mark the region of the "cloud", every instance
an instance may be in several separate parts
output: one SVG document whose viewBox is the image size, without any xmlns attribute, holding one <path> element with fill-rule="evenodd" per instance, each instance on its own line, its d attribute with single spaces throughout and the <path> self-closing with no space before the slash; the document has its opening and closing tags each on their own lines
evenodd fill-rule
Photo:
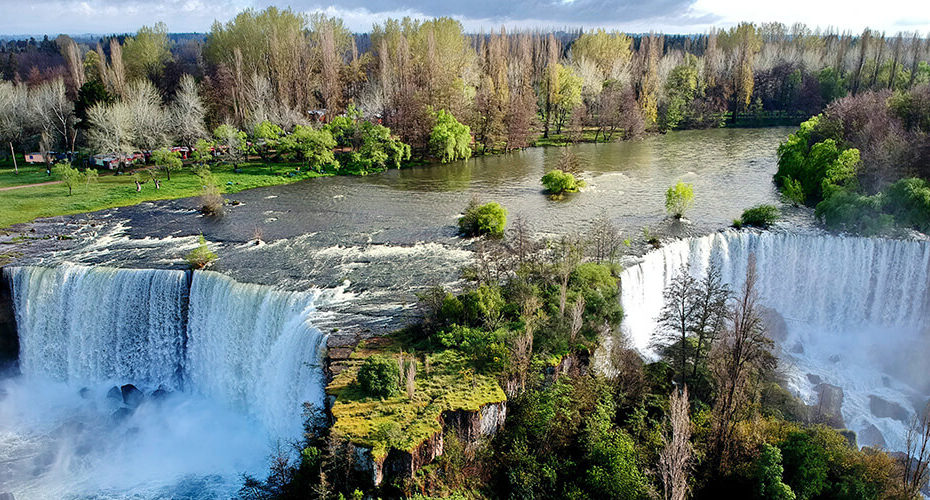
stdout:
<svg viewBox="0 0 930 500">
<path fill-rule="evenodd" d="M 851 8 L 849 0 L 783 0 L 779 2 L 752 2 L 744 0 L 282 0 L 0 0 L 0 34 L 101 34 L 135 32 L 141 26 L 164 21 L 172 32 L 208 31 L 214 20 L 226 22 L 244 8 L 263 8 L 269 5 L 288 6 L 300 12 L 322 12 L 343 18 L 348 26 L 355 31 L 369 31 L 372 25 L 390 17 L 409 17 L 423 18 L 446 16 L 460 20 L 468 31 L 488 30 L 503 25 L 516 28 L 555 27 L 607 27 L 633 32 L 658 31 L 672 33 L 700 33 L 714 25 L 724 27 L 743 21 L 761 22 L 776 21 L 786 23 L 803 22 L 809 25 L 859 31 L 867 24 L 874 28 L 893 32 L 899 30 L 930 30 L 930 21 L 926 17 L 902 16 L 903 12 L 920 12 L 926 0 L 886 0 L 885 8 L 876 8 L 873 2 L 862 8 Z"/>
</svg>

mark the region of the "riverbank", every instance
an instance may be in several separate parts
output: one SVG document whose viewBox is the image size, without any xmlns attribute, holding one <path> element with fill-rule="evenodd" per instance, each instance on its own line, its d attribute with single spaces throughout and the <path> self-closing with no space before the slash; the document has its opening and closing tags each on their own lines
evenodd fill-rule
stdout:
<svg viewBox="0 0 930 500">
<path fill-rule="evenodd" d="M 142 171 L 142 180 L 146 181 L 139 193 L 132 175 L 101 175 L 96 182 L 74 186 L 73 193 L 69 195 L 67 187 L 59 183 L 40 183 L 48 178 L 43 167 L 29 166 L 21 167 L 18 174 L 14 174 L 12 165 L 0 167 L 0 187 L 9 188 L 0 192 L 0 205 L 4 208 L 0 214 L 0 229 L 7 228 L 15 224 L 30 222 L 38 218 L 82 213 L 118 207 L 130 206 L 149 201 L 176 199 L 196 196 L 200 193 L 202 185 L 200 178 L 188 167 L 172 174 L 170 181 L 161 178 L 160 189 L 156 189 L 148 174 Z M 213 175 L 222 192 L 228 194 L 258 187 L 286 184 L 311 178 L 335 174 L 331 172 L 296 171 L 295 166 L 288 164 L 249 162 L 235 168 L 231 165 L 217 165 L 212 168 Z"/>
</svg>

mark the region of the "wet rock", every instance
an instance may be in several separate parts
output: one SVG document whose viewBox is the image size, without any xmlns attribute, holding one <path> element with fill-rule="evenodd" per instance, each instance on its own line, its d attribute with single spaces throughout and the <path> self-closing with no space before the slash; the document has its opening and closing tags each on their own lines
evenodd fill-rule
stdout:
<svg viewBox="0 0 930 500">
<path fill-rule="evenodd" d="M 814 385 L 817 385 L 822 383 L 822 379 L 819 375 L 811 374 L 807 374 L 806 376 L 810 383 Z"/>
<path fill-rule="evenodd" d="M 152 392 L 150 396 L 153 400 L 157 401 L 161 401 L 165 399 L 170 395 L 170 391 L 167 390 L 161 387 L 158 388 L 158 389 Z"/>
<path fill-rule="evenodd" d="M 895 402 L 888 401 L 878 396 L 870 395 L 869 400 L 870 411 L 875 416 L 881 418 L 891 418 L 900 422 L 907 423 L 910 417 L 909 411 L 899 404 Z"/>
<path fill-rule="evenodd" d="M 106 397 L 107 401 L 113 404 L 117 405 L 121 405 L 123 401 L 122 393 L 119 387 L 113 386 L 107 393 Z"/>
<path fill-rule="evenodd" d="M 138 407 L 144 399 L 144 394 L 132 384 L 127 384 L 120 387 L 122 401 L 130 408 L 134 408 Z"/>
<path fill-rule="evenodd" d="M 842 388 L 831 384 L 822 383 L 815 386 L 814 389 L 818 399 L 814 414 L 817 420 L 833 428 L 845 428 L 842 413 L 842 406 L 844 395 Z"/>
<path fill-rule="evenodd" d="M 126 407 L 122 407 L 117 409 L 112 413 L 110 417 L 113 422 L 118 423 L 123 421 L 129 418 L 132 414 L 132 410 Z"/>
<path fill-rule="evenodd" d="M 804 349 L 803 345 L 799 342 L 798 342 L 794 344 L 790 350 L 791 353 L 798 354 L 802 354 L 804 353 Z"/>
<path fill-rule="evenodd" d="M 13 493 L 9 492 L 4 492 L 0 493 L 0 500 L 15 500 Z"/>
<path fill-rule="evenodd" d="M 886 447 L 886 442 L 882 433 L 874 424 L 869 424 L 865 429 L 858 433 L 858 438 L 861 446 L 877 448 L 881 449 Z"/>
<path fill-rule="evenodd" d="M 778 342 L 782 342 L 786 340 L 788 336 L 788 328 L 783 316 L 775 310 L 770 308 L 762 308 L 761 318 L 766 327 L 766 330 L 770 338 Z"/>
<path fill-rule="evenodd" d="M 89 399 L 91 395 L 91 392 L 89 388 L 84 387 L 79 390 L 79 394 L 82 399 Z"/>
<path fill-rule="evenodd" d="M 832 363 L 836 363 L 840 361 L 840 359 L 841 359 L 839 354 L 834 354 L 828 358 Z"/>
</svg>

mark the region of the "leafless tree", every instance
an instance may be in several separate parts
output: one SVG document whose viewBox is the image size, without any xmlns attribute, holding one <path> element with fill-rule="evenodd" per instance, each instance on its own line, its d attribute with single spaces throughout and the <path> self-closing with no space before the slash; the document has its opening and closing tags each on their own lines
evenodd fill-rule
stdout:
<svg viewBox="0 0 930 500">
<path fill-rule="evenodd" d="M 170 116 L 175 137 L 183 144 L 191 147 L 197 140 L 208 136 L 204 123 L 206 108 L 199 94 L 196 82 L 191 75 L 183 75 L 170 110 Z"/>
<path fill-rule="evenodd" d="M 928 468 L 930 468 L 930 406 L 921 413 L 915 416 L 910 425 L 905 436 L 905 455 L 901 480 L 902 488 L 907 498 L 919 498 L 921 489 L 928 481 Z"/>
<path fill-rule="evenodd" d="M 571 317 L 570 334 L 569 339 L 571 344 L 574 345 L 583 326 L 584 322 L 583 316 L 585 308 L 585 301 L 584 296 L 579 294 L 572 307 L 571 312 Z"/>
<path fill-rule="evenodd" d="M 588 234 L 587 243 L 590 258 L 599 263 L 610 262 L 615 262 L 619 255 L 623 242 L 619 228 L 610 221 L 606 214 L 603 212 L 593 220 L 591 229 Z"/>
<path fill-rule="evenodd" d="M 664 448 L 659 452 L 659 468 L 664 487 L 664 500 L 685 500 L 688 492 L 688 479 L 692 461 L 692 449 L 690 441 L 691 429 L 691 424 L 689 416 L 689 404 L 687 387 L 680 391 L 676 390 L 670 395 L 668 422 L 668 428 L 663 435 Z"/>
</svg>

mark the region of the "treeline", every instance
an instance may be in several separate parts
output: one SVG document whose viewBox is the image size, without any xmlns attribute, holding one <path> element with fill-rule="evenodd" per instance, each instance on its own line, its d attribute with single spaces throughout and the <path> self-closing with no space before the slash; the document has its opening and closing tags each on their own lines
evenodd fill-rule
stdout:
<svg viewBox="0 0 930 500">
<path fill-rule="evenodd" d="M 659 360 L 644 359 L 618 332 L 623 315 L 618 299 L 618 261 L 626 246 L 616 227 L 604 215 L 591 222 L 589 232 L 548 241 L 535 241 L 519 217 L 509 226 L 506 237 L 478 241 L 476 260 L 465 269 L 466 286 L 458 294 L 439 288 L 421 296 L 422 322 L 397 335 L 409 357 L 452 351 L 471 365 L 458 376 L 495 376 L 508 395 L 506 424 L 500 433 L 473 446 L 465 446 L 451 429 L 444 434 L 442 455 L 429 464 L 419 464 L 413 475 L 387 476 L 381 487 L 372 487 L 370 471 L 360 470 L 356 446 L 327 426 L 325 415 L 312 414 L 298 460 L 276 459 L 267 480 L 249 480 L 241 492 L 243 498 L 594 498 L 641 499 L 667 498 L 825 499 L 916 499 L 928 476 L 930 420 L 923 412 L 906 436 L 906 454 L 892 456 L 878 449 L 857 447 L 854 433 L 828 428 L 842 419 L 837 408 L 805 404 L 785 390 L 772 335 L 778 320 L 759 298 L 754 258 L 750 257 L 743 285 L 734 290 L 723 281 L 720 270 L 712 266 L 701 276 L 681 267 L 666 289 L 654 345 Z M 397 395 L 404 391 L 397 362 L 381 358 L 385 375 L 374 377 Z M 383 399 L 365 387 L 375 405 L 370 417 L 384 419 Z M 599 348 L 610 363 L 595 370 L 590 360 Z M 403 433 L 416 431 L 397 425 L 390 442 L 405 443 Z"/>
<path fill-rule="evenodd" d="M 216 22 L 206 37 L 171 38 L 164 23 L 142 28 L 136 34 L 105 38 L 93 46 L 62 36 L 53 41 L 9 42 L 3 46 L 2 74 L 10 83 L 0 87 L 0 110 L 6 118 L 1 138 L 23 149 L 37 147 L 41 141 L 50 149 L 73 149 L 83 144 L 97 150 L 105 146 L 91 132 L 105 121 L 89 112 L 98 104 L 131 103 L 133 120 L 151 119 L 140 110 L 186 102 L 196 89 L 204 112 L 159 117 L 169 131 L 183 125 L 187 130 L 171 141 L 193 143 L 183 135 L 228 124 L 248 133 L 265 120 L 287 131 L 339 116 L 354 104 L 366 118 L 386 126 L 418 155 L 429 151 L 430 137 L 439 111 L 445 111 L 470 128 L 477 152 L 521 148 L 533 143 L 539 133 L 565 140 L 601 140 L 635 136 L 646 130 L 721 126 L 727 119 L 736 124 L 791 122 L 816 113 L 835 98 L 872 89 L 902 90 L 930 80 L 930 42 L 915 33 L 890 36 L 869 30 L 859 34 L 814 31 L 802 25 L 746 24 L 697 36 L 628 35 L 603 29 L 577 33 L 505 32 L 466 35 L 460 23 L 449 18 L 386 20 L 364 35 L 351 34 L 340 19 L 271 8 L 245 11 L 226 23 Z M 43 97 L 25 109 L 14 96 L 31 94 Z M 119 130 L 107 130 L 103 135 L 123 137 Z M 153 132 L 162 146 L 172 142 Z M 137 139 L 139 148 L 153 139 Z"/>
<path fill-rule="evenodd" d="M 923 84 L 906 91 L 893 92 L 889 90 L 869 91 L 837 100 L 822 113 L 803 123 L 798 131 L 779 147 L 779 168 L 775 178 L 786 198 L 795 203 L 815 207 L 815 213 L 831 228 L 869 234 L 885 233 L 896 226 L 930 232 L 930 132 L 930 86 Z"/>
</svg>

